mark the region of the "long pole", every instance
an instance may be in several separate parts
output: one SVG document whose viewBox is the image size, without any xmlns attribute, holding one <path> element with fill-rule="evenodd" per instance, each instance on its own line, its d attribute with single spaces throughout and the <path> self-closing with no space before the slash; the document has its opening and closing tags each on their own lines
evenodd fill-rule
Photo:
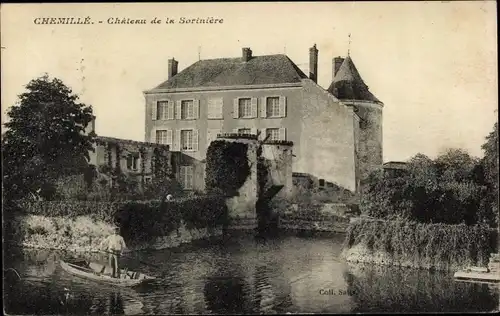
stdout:
<svg viewBox="0 0 500 316">
<path fill-rule="evenodd" d="M 137 260 L 139 262 L 143 263 L 143 264 L 151 266 L 151 267 L 160 268 L 160 266 L 152 264 L 153 263 L 146 262 L 141 260 L 134 257 L 129 256 L 126 254 L 122 254 L 123 256 L 127 256 L 132 259 Z M 108 251 L 102 250 L 102 252 L 110 254 L 115 254 L 113 253 Z"/>
</svg>

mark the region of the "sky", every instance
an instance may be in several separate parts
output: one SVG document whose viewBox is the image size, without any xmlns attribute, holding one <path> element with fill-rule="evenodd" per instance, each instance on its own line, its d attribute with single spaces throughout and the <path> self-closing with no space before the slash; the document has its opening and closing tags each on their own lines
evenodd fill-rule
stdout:
<svg viewBox="0 0 500 316">
<path fill-rule="evenodd" d="M 179 72 L 201 58 L 240 57 L 242 47 L 250 47 L 255 55 L 286 54 L 307 74 L 309 48 L 315 43 L 319 51 L 318 84 L 327 89 L 332 79 L 332 57 L 347 55 L 348 50 L 358 70 L 373 94 L 384 103 L 383 122 L 383 161 L 404 161 L 419 152 L 434 157 L 448 148 L 463 148 L 476 156 L 482 156 L 481 146 L 497 120 L 498 97 L 496 5 L 494 1 L 431 2 L 402 2 L 228 3 L 32 4 L 1 4 L 1 88 L 2 124 L 8 119 L 6 114 L 29 81 L 46 73 L 61 80 L 80 96 L 81 101 L 92 106 L 97 119 L 96 131 L 99 135 L 144 141 L 145 104 L 143 91 L 154 87 L 167 79 L 167 60 L 173 57 L 179 61 Z M 107 24 L 108 18 L 159 19 L 202 18 L 212 17 L 224 20 L 222 24 L 155 24 L 139 25 Z M 96 23 L 88 25 L 36 25 L 33 20 L 38 17 L 88 17 Z"/>
</svg>

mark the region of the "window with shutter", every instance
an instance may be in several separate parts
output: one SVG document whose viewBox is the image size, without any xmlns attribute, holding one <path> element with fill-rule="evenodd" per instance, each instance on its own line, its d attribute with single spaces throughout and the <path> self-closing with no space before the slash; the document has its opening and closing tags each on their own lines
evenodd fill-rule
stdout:
<svg viewBox="0 0 500 316">
<path fill-rule="evenodd" d="M 168 144 L 168 130 L 157 130 L 156 133 L 156 143 L 163 144 Z"/>
<path fill-rule="evenodd" d="M 128 170 L 137 171 L 139 166 L 139 154 L 137 153 L 133 153 L 128 155 L 126 161 Z"/>
<path fill-rule="evenodd" d="M 273 118 L 274 117 L 280 117 L 280 98 L 278 97 L 267 97 L 266 104 L 266 116 L 269 117 Z"/>
<path fill-rule="evenodd" d="M 179 179 L 179 181 L 184 190 L 191 190 L 193 187 L 194 170 L 193 166 L 180 166 Z"/>
<path fill-rule="evenodd" d="M 194 170 L 193 166 L 187 166 L 186 171 L 186 182 L 185 180 L 186 185 L 185 189 L 191 190 L 193 189 L 194 179 Z"/>
<path fill-rule="evenodd" d="M 237 129 L 237 132 L 240 134 L 251 134 L 251 129 L 249 128 L 239 128 L 241 129 Z"/>
<path fill-rule="evenodd" d="M 195 108 L 195 104 L 194 100 L 182 100 L 181 103 L 181 118 L 182 120 L 193 119 L 196 117 Z"/>
<path fill-rule="evenodd" d="M 167 101 L 158 101 L 157 104 L 157 119 L 162 120 L 166 120 L 168 117 L 168 112 L 169 102 Z"/>
<path fill-rule="evenodd" d="M 280 139 L 280 129 L 278 128 L 267 128 L 266 131 L 266 137 L 268 137 L 267 141 L 268 140 L 271 141 L 275 141 Z"/>
<path fill-rule="evenodd" d="M 239 98 L 238 101 L 238 110 L 239 118 L 252 118 L 252 99 L 250 98 Z"/>
<path fill-rule="evenodd" d="M 196 129 L 184 129 L 180 131 L 180 143 L 181 147 L 180 150 L 185 151 L 197 151 L 199 146 L 199 131 Z"/>
</svg>

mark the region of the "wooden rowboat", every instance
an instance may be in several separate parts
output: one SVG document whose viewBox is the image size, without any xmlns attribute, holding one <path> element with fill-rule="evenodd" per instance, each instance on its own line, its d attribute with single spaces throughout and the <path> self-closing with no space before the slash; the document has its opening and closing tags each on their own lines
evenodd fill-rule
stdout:
<svg viewBox="0 0 500 316">
<path fill-rule="evenodd" d="M 99 282 L 121 286 L 130 287 L 149 282 L 156 279 L 155 278 L 138 272 L 128 271 L 125 269 L 121 269 L 120 278 L 113 278 L 109 267 L 98 263 L 82 261 L 67 262 L 62 260 L 60 262 L 62 269 L 71 274 L 79 277 Z"/>
</svg>

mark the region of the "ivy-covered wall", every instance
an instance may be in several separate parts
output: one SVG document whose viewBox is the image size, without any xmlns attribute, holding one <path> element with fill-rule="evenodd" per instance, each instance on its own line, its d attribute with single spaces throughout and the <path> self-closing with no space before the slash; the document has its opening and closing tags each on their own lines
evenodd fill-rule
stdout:
<svg viewBox="0 0 500 316">
<path fill-rule="evenodd" d="M 172 167 L 172 156 L 167 145 L 147 143 L 106 137 L 97 137 L 93 152 L 90 152 L 90 162 L 94 172 L 90 174 L 61 178 L 56 185 L 59 190 L 59 196 L 63 199 L 93 200 L 140 199 L 160 198 L 168 193 L 173 193 L 178 197 L 182 191 L 176 179 Z"/>
<path fill-rule="evenodd" d="M 229 216 L 233 222 L 239 219 L 256 219 L 256 204 L 258 197 L 257 168 L 257 151 L 259 143 L 256 139 L 241 137 L 229 138 L 219 138 L 211 143 L 207 151 L 206 166 L 206 190 L 208 194 L 216 194 L 226 196 L 226 202 L 229 212 Z"/>
</svg>

